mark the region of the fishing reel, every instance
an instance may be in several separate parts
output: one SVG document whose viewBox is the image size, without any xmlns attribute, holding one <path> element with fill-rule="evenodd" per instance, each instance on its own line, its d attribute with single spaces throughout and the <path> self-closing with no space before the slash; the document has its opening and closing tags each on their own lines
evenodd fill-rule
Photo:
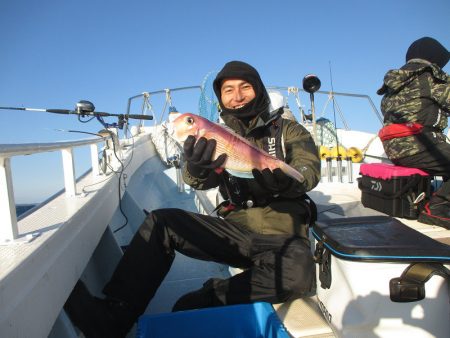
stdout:
<svg viewBox="0 0 450 338">
<path fill-rule="evenodd" d="M 93 103 L 89 101 L 85 100 L 80 100 L 78 103 L 77 101 L 74 111 L 77 115 L 81 123 L 80 117 L 83 118 L 87 116 L 92 116 L 96 118 L 103 126 L 106 129 L 110 128 L 114 128 L 123 129 L 125 121 L 123 114 L 115 115 L 119 118 L 117 123 L 108 123 L 104 121 L 103 117 L 108 115 L 105 113 L 99 113 L 95 112 L 95 107 Z"/>
<path fill-rule="evenodd" d="M 113 114 L 101 112 L 95 112 L 95 107 L 93 103 L 89 101 L 85 100 L 81 100 L 76 103 L 75 109 L 74 111 L 79 117 L 92 116 L 96 117 L 98 121 L 102 124 L 104 128 L 108 129 L 109 128 L 114 128 L 123 129 L 125 123 L 127 123 L 129 118 L 151 120 L 154 118 L 151 116 L 145 115 L 125 114 L 127 115 L 121 114 Z M 118 118 L 118 123 L 106 123 L 103 118 L 103 117 L 107 116 L 114 116 Z"/>
<path fill-rule="evenodd" d="M 88 115 L 94 113 L 95 109 L 95 107 L 92 102 L 85 100 L 80 100 L 77 104 L 76 102 L 75 112 L 76 110 L 77 114 L 84 116 L 84 115 Z"/>
</svg>

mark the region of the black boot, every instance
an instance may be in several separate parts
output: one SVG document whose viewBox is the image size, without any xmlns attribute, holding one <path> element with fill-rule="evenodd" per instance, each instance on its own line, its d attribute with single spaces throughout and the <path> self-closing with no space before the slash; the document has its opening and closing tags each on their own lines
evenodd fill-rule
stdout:
<svg viewBox="0 0 450 338">
<path fill-rule="evenodd" d="M 425 206 L 421 212 L 418 219 L 419 222 L 443 227 L 450 230 L 450 201 L 439 196 L 434 195 L 430 200 Z"/>
<path fill-rule="evenodd" d="M 223 305 L 219 302 L 215 296 L 213 288 L 213 279 L 210 279 L 204 284 L 202 288 L 188 293 L 179 298 L 173 307 L 172 312 L 212 307 Z"/>
<path fill-rule="evenodd" d="M 205 308 L 214 306 L 209 295 L 201 289 L 186 294 L 179 298 L 173 307 L 171 312 L 183 311 L 187 310 Z"/>
<path fill-rule="evenodd" d="M 102 299 L 92 296 L 82 282 L 78 281 L 67 301 L 64 307 L 74 325 L 82 331 L 86 338 L 124 338 L 131 328 L 139 315 L 131 307 L 125 303 L 117 300 L 107 299 Z"/>
</svg>

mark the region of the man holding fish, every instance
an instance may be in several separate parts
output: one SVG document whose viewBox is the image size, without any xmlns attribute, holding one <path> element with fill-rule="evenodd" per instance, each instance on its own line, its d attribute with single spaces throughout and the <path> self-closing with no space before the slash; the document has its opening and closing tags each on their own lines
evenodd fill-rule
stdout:
<svg viewBox="0 0 450 338">
<path fill-rule="evenodd" d="M 216 216 L 198 214 L 179 209 L 160 209 L 151 211 L 134 237 L 110 280 L 103 289 L 106 299 L 94 298 L 80 281 L 65 306 L 71 318 L 87 337 L 123 337 L 146 307 L 169 270 L 177 251 L 194 258 L 218 262 L 243 269 L 243 272 L 226 279 L 210 279 L 198 290 L 181 297 L 173 307 L 173 311 L 262 301 L 279 303 L 311 294 L 315 288 L 315 271 L 308 236 L 308 225 L 316 218 L 314 205 L 305 194 L 318 184 L 320 177 L 320 162 L 314 142 L 308 131 L 296 122 L 281 118 L 283 108 L 269 112 L 270 100 L 265 87 L 256 69 L 244 62 L 232 61 L 225 65 L 214 80 L 214 89 L 220 103 L 222 120 L 231 131 L 193 114 L 183 114 L 174 121 L 172 127 L 173 136 L 183 144 L 185 161 L 183 176 L 186 183 L 199 190 L 218 187 L 225 201 L 218 207 Z"/>
</svg>

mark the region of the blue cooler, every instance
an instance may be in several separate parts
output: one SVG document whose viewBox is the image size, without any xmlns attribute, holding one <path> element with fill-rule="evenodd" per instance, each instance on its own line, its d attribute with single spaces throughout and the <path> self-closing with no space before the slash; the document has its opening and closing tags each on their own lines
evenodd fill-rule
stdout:
<svg viewBox="0 0 450 338">
<path fill-rule="evenodd" d="M 223 338 L 289 338 L 289 334 L 281 322 L 271 304 L 263 302 L 258 303 L 226 306 L 203 309 L 148 315 L 141 316 L 138 322 L 137 331 L 137 338 Z"/>
</svg>

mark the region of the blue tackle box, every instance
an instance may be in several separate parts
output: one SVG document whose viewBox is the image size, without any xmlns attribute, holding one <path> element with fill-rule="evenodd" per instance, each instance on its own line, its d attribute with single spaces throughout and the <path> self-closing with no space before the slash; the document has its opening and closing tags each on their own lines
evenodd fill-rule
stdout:
<svg viewBox="0 0 450 338">
<path fill-rule="evenodd" d="M 137 338 L 223 338 L 289 338 L 290 336 L 280 320 L 271 304 L 263 302 L 258 303 L 226 306 L 194 310 L 148 315 L 141 316 L 138 322 L 137 331 Z"/>
</svg>

